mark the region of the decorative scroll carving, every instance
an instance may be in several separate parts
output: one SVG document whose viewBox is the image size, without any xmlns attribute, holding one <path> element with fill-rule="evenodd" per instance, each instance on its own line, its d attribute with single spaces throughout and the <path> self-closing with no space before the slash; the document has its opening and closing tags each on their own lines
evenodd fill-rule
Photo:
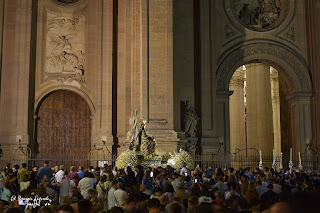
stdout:
<svg viewBox="0 0 320 213">
<path fill-rule="evenodd" d="M 243 25 L 247 28 L 256 31 L 262 32 L 277 28 L 287 17 L 290 6 L 290 0 L 280 0 L 282 1 L 276 0 L 229 0 L 232 10 L 234 17 Z"/>
<path fill-rule="evenodd" d="M 49 80 L 53 79 L 59 81 L 63 81 L 71 79 L 77 81 L 81 83 L 84 82 L 85 64 L 85 18 L 83 15 L 76 16 L 66 17 L 60 15 L 56 15 L 48 13 L 46 51 L 46 62 L 45 77 Z"/>
<path fill-rule="evenodd" d="M 226 57 L 220 64 L 219 68 L 217 72 L 217 82 L 218 88 L 216 89 L 221 91 L 228 90 L 228 85 L 234 71 L 240 66 L 251 61 L 258 61 L 262 59 L 267 60 L 274 61 L 282 65 L 286 66 L 286 71 L 290 70 L 292 73 L 292 75 L 295 79 L 295 83 L 300 91 L 310 91 L 312 87 L 307 65 L 305 61 L 297 54 L 299 53 L 294 53 L 287 49 L 278 46 L 274 44 L 266 43 L 255 43 L 241 48 L 237 48 Z"/>
</svg>

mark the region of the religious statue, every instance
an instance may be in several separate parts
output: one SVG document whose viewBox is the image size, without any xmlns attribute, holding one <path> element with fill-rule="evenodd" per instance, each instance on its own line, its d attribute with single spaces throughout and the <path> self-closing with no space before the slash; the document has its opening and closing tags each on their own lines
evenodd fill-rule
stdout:
<svg viewBox="0 0 320 213">
<path fill-rule="evenodd" d="M 189 100 L 186 101 L 185 112 L 185 121 L 184 119 L 185 125 L 185 133 L 186 137 L 194 137 L 196 136 L 197 128 L 197 124 L 200 119 L 197 114 L 194 108 L 195 107 L 192 107 Z"/>
<path fill-rule="evenodd" d="M 137 121 L 138 115 L 136 109 L 135 113 L 135 117 L 134 115 L 130 120 L 131 126 L 131 130 L 132 135 L 130 144 L 129 149 L 135 151 L 137 155 L 142 155 L 145 160 L 150 158 L 155 154 L 156 148 L 156 143 L 154 137 L 151 136 L 151 137 L 147 135 L 145 129 L 146 125 L 146 121 L 145 120 L 141 121 L 141 124 L 139 130 L 137 127 Z"/>
<path fill-rule="evenodd" d="M 187 151 L 192 155 L 194 155 L 197 149 L 197 140 L 188 140 L 186 144 L 185 145 L 185 150 Z"/>
</svg>

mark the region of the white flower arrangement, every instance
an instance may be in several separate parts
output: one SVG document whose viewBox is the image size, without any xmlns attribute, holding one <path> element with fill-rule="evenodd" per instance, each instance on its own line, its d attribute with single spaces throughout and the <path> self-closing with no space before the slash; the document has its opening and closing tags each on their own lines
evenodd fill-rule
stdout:
<svg viewBox="0 0 320 213">
<path fill-rule="evenodd" d="M 185 151 L 181 149 L 180 150 L 178 153 L 174 153 L 174 155 L 173 156 L 170 152 L 171 157 L 172 158 L 168 159 L 168 165 L 169 165 L 176 169 L 182 168 L 184 163 L 186 166 L 186 168 L 190 169 L 194 169 L 194 162 L 192 157 L 189 152 Z"/>
<path fill-rule="evenodd" d="M 120 169 L 124 168 L 128 166 L 128 162 L 129 163 L 131 167 L 132 166 L 134 167 L 138 165 L 140 163 L 139 160 L 138 155 L 136 155 L 135 151 L 128 149 L 127 150 L 123 152 L 117 157 L 116 166 L 119 170 Z"/>
</svg>

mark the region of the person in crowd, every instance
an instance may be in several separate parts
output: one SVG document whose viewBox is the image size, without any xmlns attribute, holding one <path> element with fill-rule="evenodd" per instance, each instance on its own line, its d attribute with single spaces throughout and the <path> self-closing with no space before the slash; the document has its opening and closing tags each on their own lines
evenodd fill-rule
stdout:
<svg viewBox="0 0 320 213">
<path fill-rule="evenodd" d="M 65 171 L 62 175 L 61 181 L 59 183 L 59 196 L 60 204 L 67 205 L 67 204 L 71 204 L 72 191 L 71 190 L 71 181 L 66 178 L 66 176 Z M 72 186 L 75 187 L 75 186 L 76 185 Z"/>
<path fill-rule="evenodd" d="M 129 213 L 136 212 L 139 208 L 140 202 L 137 198 L 136 196 L 130 196 L 124 201 L 123 206 L 123 212 L 125 213 Z"/>
<path fill-rule="evenodd" d="M 90 176 L 89 172 L 85 172 L 84 174 L 84 178 L 80 180 L 78 185 L 77 187 L 79 188 L 80 192 L 84 199 L 87 199 L 88 197 L 88 192 L 89 190 L 94 188 L 94 184 L 92 180 L 89 176 Z"/>
<path fill-rule="evenodd" d="M 92 204 L 91 201 L 84 199 L 83 199 L 79 201 L 78 204 L 78 213 L 90 213 Z"/>
<path fill-rule="evenodd" d="M 9 200 L 11 197 L 11 193 L 10 188 L 11 190 L 11 185 L 9 181 L 7 182 L 6 182 L 2 192 L 1 199 L 1 200 L 4 204 L 5 205 L 9 205 Z"/>
<path fill-rule="evenodd" d="M 224 196 L 225 192 L 228 191 L 228 187 L 224 182 L 224 180 L 222 176 L 219 176 L 218 179 L 218 183 L 217 183 L 211 188 L 216 188 L 220 191 L 223 196 Z"/>
<path fill-rule="evenodd" d="M 26 163 L 22 163 L 22 168 L 18 170 L 17 176 L 19 185 L 23 180 L 25 175 L 27 175 L 28 180 L 30 177 L 30 172 L 27 168 L 27 164 Z"/>
<path fill-rule="evenodd" d="M 118 201 L 117 201 L 114 193 L 117 189 L 117 181 L 113 181 L 112 184 L 112 186 L 108 192 L 108 210 L 110 211 L 113 207 L 118 206 Z"/>
<path fill-rule="evenodd" d="M 59 170 L 60 171 L 56 172 L 55 177 L 56 182 L 59 184 L 60 183 L 62 178 L 65 174 L 64 169 L 64 165 L 60 165 Z"/>
<path fill-rule="evenodd" d="M 176 197 L 180 198 L 180 204 L 182 204 L 184 200 L 189 198 L 190 197 L 189 193 L 186 192 L 184 186 L 183 182 L 182 184 L 181 182 L 178 186 L 178 190 L 175 194 L 174 196 L 176 199 Z"/>
<path fill-rule="evenodd" d="M 137 197 L 140 202 L 144 201 L 145 200 L 149 199 L 150 195 L 149 197 L 146 193 L 145 195 L 146 185 L 144 184 L 140 184 L 140 189 L 138 193 L 137 192 Z"/>
<path fill-rule="evenodd" d="M 53 173 L 51 168 L 49 166 L 49 161 L 45 161 L 44 164 L 44 166 L 40 168 L 37 172 L 37 179 L 38 183 L 41 183 L 44 177 L 45 177 L 49 180 L 51 180 L 52 176 L 52 172 Z"/>
<path fill-rule="evenodd" d="M 152 198 L 154 199 L 150 199 L 148 203 L 147 208 L 149 213 L 160 213 L 161 207 L 160 201 L 158 199 Z"/>
<path fill-rule="evenodd" d="M 75 213 L 74 208 L 73 210 L 72 206 L 68 205 L 62 205 L 58 206 L 58 208 L 56 209 L 56 213 Z"/>
<path fill-rule="evenodd" d="M 29 179 L 30 175 L 26 174 L 25 173 L 23 179 L 20 183 L 20 193 L 24 195 L 25 194 L 26 194 L 28 189 L 30 185 L 30 183 Z"/>
<path fill-rule="evenodd" d="M 151 177 L 150 179 L 150 174 L 147 172 L 145 175 L 145 177 L 142 182 L 142 185 L 143 183 L 146 187 L 145 193 L 149 196 L 151 196 L 153 187 L 153 183 L 154 183 L 152 179 Z"/>
<path fill-rule="evenodd" d="M 101 176 L 99 181 L 96 187 L 96 190 L 98 194 L 98 203 L 100 208 L 103 208 L 104 206 L 106 194 L 106 187 L 104 183 L 106 182 L 106 176 Z"/>
<path fill-rule="evenodd" d="M 121 206 L 123 204 L 127 197 L 127 195 L 126 191 L 123 190 L 123 184 L 122 182 L 118 182 L 117 185 L 117 190 L 113 193 L 116 200 L 116 206 Z"/>
<path fill-rule="evenodd" d="M 76 171 L 76 167 L 75 166 L 71 166 L 70 168 L 70 172 L 68 173 L 67 178 L 70 180 L 72 180 L 75 176 L 78 177 L 78 182 L 77 180 L 76 185 L 77 187 L 80 180 L 80 178 L 77 172 Z"/>
<path fill-rule="evenodd" d="M 79 171 L 77 172 L 81 180 L 84 176 L 84 170 L 83 166 L 79 166 Z"/>
</svg>

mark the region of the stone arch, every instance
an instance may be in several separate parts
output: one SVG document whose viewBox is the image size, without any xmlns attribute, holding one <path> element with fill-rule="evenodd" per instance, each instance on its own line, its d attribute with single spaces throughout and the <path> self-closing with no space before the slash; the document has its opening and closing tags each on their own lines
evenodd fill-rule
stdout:
<svg viewBox="0 0 320 213">
<path fill-rule="evenodd" d="M 290 93 L 286 98 L 289 104 L 291 120 L 290 129 L 290 134 L 292 138 L 292 147 L 294 152 L 304 152 L 308 138 L 312 138 L 311 125 L 311 107 L 310 98 L 312 95 L 312 77 L 305 59 L 295 50 L 280 43 L 268 40 L 255 39 L 247 42 L 236 45 L 235 47 L 226 51 L 218 60 L 218 68 L 216 73 L 217 93 L 217 104 L 224 106 L 223 110 L 218 111 L 219 114 L 223 114 L 226 124 L 223 134 L 227 149 L 230 144 L 230 122 L 229 112 L 229 96 L 233 93 L 229 91 L 230 80 L 236 69 L 245 64 L 254 62 L 267 64 L 277 69 L 286 78 L 285 81 L 289 87 Z"/>
<path fill-rule="evenodd" d="M 40 105 L 42 100 L 49 94 L 55 91 L 60 90 L 64 90 L 73 92 L 79 95 L 86 100 L 87 104 L 88 104 L 91 111 L 91 116 L 93 116 L 95 112 L 96 111 L 95 106 L 92 100 L 88 94 L 86 92 L 75 87 L 65 86 L 54 87 L 50 87 L 45 89 L 40 92 L 40 96 L 39 94 L 37 98 L 36 96 L 35 105 L 35 115 Z"/>
<path fill-rule="evenodd" d="M 236 69 L 242 65 L 252 62 L 257 62 L 266 63 L 272 66 L 277 67 L 281 70 L 285 71 L 292 88 L 296 92 L 312 92 L 312 84 L 311 75 L 307 64 L 303 57 L 298 53 L 292 49 L 286 46 L 277 43 L 262 41 L 255 41 L 250 43 L 237 46 L 230 51 L 223 55 L 219 61 L 218 69 L 216 74 L 217 90 L 220 91 L 228 91 L 231 78 Z"/>
</svg>

